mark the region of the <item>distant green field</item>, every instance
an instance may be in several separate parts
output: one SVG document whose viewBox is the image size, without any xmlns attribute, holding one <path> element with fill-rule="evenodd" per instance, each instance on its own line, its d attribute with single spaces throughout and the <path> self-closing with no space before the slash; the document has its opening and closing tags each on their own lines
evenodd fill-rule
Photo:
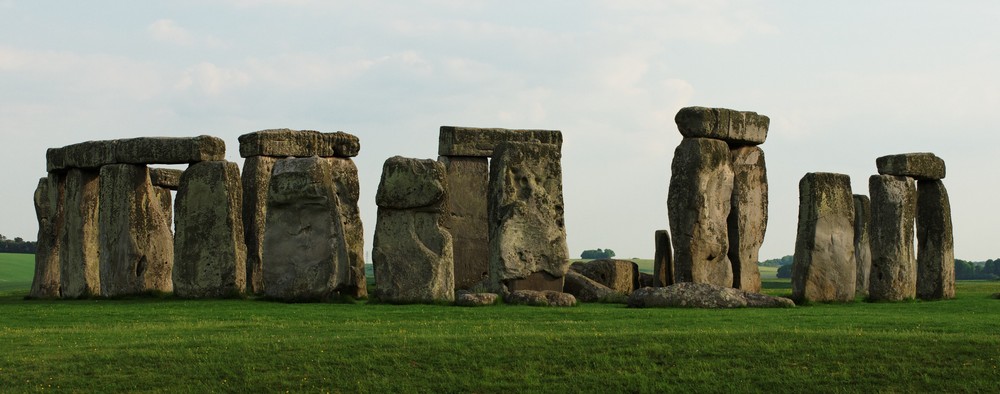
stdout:
<svg viewBox="0 0 1000 394">
<path fill-rule="evenodd" d="M 24 290 L 25 294 L 30 288 L 34 273 L 34 254 L 20 254 L 0 253 L 0 293 L 15 290 Z"/>
</svg>

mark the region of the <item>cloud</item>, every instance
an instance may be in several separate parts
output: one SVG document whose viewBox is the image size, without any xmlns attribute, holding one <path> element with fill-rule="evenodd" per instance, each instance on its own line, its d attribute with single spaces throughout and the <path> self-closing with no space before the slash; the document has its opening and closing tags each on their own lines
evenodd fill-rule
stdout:
<svg viewBox="0 0 1000 394">
<path fill-rule="evenodd" d="M 147 31 L 155 41 L 181 46 L 194 46 L 217 47 L 222 46 L 222 41 L 212 36 L 199 36 L 180 26 L 174 21 L 170 19 L 160 19 L 147 26 Z"/>
<path fill-rule="evenodd" d="M 208 96 L 217 96 L 226 91 L 232 89 L 246 86 L 251 83 L 252 77 L 246 72 L 238 69 L 226 68 L 220 67 L 212 63 L 204 62 L 188 68 L 184 72 L 180 80 L 175 86 L 180 90 L 196 90 Z"/>
</svg>

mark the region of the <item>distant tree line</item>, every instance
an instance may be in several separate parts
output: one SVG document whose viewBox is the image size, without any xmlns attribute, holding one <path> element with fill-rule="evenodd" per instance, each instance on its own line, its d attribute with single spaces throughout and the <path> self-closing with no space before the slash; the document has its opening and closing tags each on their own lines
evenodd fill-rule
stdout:
<svg viewBox="0 0 1000 394">
<path fill-rule="evenodd" d="M 788 255 L 783 257 L 775 259 L 771 259 L 759 262 L 758 263 L 759 266 L 772 267 L 779 267 L 792 264 L 793 260 L 793 255 Z"/>
<path fill-rule="evenodd" d="M 1000 259 L 993 259 L 980 262 L 973 262 L 957 259 L 955 261 L 955 278 L 958 280 L 995 280 L 1000 279 Z M 777 278 L 790 278 L 793 256 L 786 256 L 778 259 L 767 260 L 758 264 L 762 266 L 778 266 Z"/>
<path fill-rule="evenodd" d="M 610 258 L 615 257 L 615 252 L 610 249 L 601 249 L 600 248 L 593 250 L 585 250 L 581 255 L 581 259 L 606 259 Z"/>
<path fill-rule="evenodd" d="M 19 237 L 15 237 L 14 239 L 9 239 L 0 233 L 0 253 L 23 253 L 34 254 L 37 249 L 37 242 L 33 241 L 26 241 Z"/>
</svg>

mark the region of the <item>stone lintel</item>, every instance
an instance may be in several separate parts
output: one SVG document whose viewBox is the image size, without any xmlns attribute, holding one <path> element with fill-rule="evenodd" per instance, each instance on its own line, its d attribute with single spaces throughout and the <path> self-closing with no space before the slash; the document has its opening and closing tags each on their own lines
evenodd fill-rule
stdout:
<svg viewBox="0 0 1000 394">
<path fill-rule="evenodd" d="M 441 126 L 439 137 L 439 156 L 458 156 L 491 157 L 498 144 L 502 142 L 533 142 L 558 145 L 561 150 L 562 140 L 562 132 L 555 130 L 512 129 L 460 127 L 454 126 Z"/>
</svg>

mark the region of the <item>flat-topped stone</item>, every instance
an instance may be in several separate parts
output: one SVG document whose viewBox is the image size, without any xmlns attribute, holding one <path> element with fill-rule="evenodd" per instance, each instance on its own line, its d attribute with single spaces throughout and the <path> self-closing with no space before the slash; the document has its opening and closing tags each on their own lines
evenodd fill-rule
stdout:
<svg viewBox="0 0 1000 394">
<path fill-rule="evenodd" d="M 493 128 L 482 128 L 447 126 L 441 126 L 439 137 L 439 156 L 458 156 L 491 157 L 498 144 L 502 142 L 531 142 L 558 145 L 561 149 L 562 141 L 562 135 L 560 131 L 554 130 L 511 129 Z"/>
<path fill-rule="evenodd" d="M 769 117 L 748 111 L 739 111 L 722 108 L 692 107 L 684 107 L 676 114 L 675 121 L 681 134 L 686 138 L 710 138 L 723 140 L 732 145 L 758 145 L 765 142 L 769 125 Z"/>
<path fill-rule="evenodd" d="M 920 180 L 939 180 L 945 178 L 946 172 L 946 168 L 944 160 L 931 153 L 907 153 L 901 154 L 884 156 L 876 159 L 877 170 L 880 175 L 906 176 Z"/>
<path fill-rule="evenodd" d="M 240 155 L 244 158 L 258 156 L 283 157 L 309 157 L 313 156 L 326 157 L 356 157 L 360 150 L 360 143 L 357 136 L 339 131 L 332 133 L 323 133 L 313 130 L 268 129 L 242 135 L 238 138 L 240 145 Z"/>
<path fill-rule="evenodd" d="M 195 137 L 146 137 L 127 139 L 96 141 L 89 141 L 58 148 L 47 149 L 47 170 L 51 172 L 62 171 L 69 168 L 96 169 L 109 164 L 184 164 L 210 161 L 223 160 L 225 155 L 225 142 L 217 137 L 203 135 Z"/>
<path fill-rule="evenodd" d="M 185 172 L 183 170 L 163 168 L 150 168 L 150 179 L 153 186 L 159 187 L 176 191 L 180 184 L 181 175 Z"/>
</svg>

